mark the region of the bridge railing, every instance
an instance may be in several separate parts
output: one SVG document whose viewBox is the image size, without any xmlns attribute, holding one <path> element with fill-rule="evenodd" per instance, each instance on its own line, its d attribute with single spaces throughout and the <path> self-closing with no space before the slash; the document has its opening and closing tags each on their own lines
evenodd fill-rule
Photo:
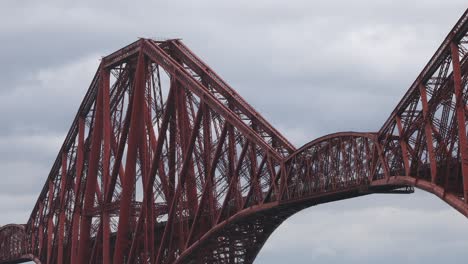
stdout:
<svg viewBox="0 0 468 264">
<path fill-rule="evenodd" d="M 384 174 L 382 161 L 379 157 L 379 151 L 376 142 L 375 134 L 369 133 L 343 132 L 325 136 L 317 139 L 305 145 L 290 156 L 285 163 L 286 173 L 287 177 L 285 189 L 283 193 L 283 199 L 292 199 L 322 192 L 338 191 L 343 189 L 367 185 L 377 176 Z"/>
</svg>

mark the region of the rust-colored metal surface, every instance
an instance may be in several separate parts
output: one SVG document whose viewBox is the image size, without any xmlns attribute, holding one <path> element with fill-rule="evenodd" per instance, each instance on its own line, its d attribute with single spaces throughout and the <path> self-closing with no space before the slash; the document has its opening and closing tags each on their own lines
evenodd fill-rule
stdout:
<svg viewBox="0 0 468 264">
<path fill-rule="evenodd" d="M 466 131 L 467 102 L 468 12 L 465 12 L 379 131 L 374 133 L 341 132 L 319 138 L 297 149 L 276 130 L 209 67 L 179 40 L 156 41 L 149 39 L 141 39 L 103 58 L 76 116 L 27 223 L 0 227 L 0 263 L 17 263 L 31 260 L 42 263 L 252 263 L 270 234 L 291 215 L 313 205 L 375 193 L 412 193 L 415 186 L 435 194 L 468 217 L 468 147 Z"/>
</svg>

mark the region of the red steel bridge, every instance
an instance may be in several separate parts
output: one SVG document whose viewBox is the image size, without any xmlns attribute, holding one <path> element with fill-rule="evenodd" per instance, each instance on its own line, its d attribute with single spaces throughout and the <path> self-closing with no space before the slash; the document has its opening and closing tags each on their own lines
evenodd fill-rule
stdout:
<svg viewBox="0 0 468 264">
<path fill-rule="evenodd" d="M 103 58 L 48 176 L 45 184 L 26 224 L 11 224 L 0 227 L 0 263 L 18 263 L 28 261 L 40 263 L 252 263 L 271 233 L 286 219 L 304 208 L 323 203 L 376 193 L 412 193 L 416 187 L 435 194 L 468 218 L 468 144 L 467 140 L 468 90 L 468 9 L 453 28 L 380 129 L 373 133 L 342 132 L 321 137 L 297 149 L 273 127 L 207 65 L 179 40 L 160 41 L 141 39 Z"/>
</svg>

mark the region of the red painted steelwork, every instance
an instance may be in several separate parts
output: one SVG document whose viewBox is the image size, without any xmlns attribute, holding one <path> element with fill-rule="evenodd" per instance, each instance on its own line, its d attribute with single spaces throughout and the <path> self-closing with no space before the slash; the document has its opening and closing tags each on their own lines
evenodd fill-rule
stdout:
<svg viewBox="0 0 468 264">
<path fill-rule="evenodd" d="M 465 12 L 380 130 L 374 133 L 342 132 L 321 137 L 297 149 L 290 143 L 208 66 L 179 40 L 156 41 L 149 39 L 141 39 L 104 58 L 91 83 L 27 224 L 0 227 L 0 263 L 17 263 L 30 260 L 40 263 L 252 263 L 268 237 L 282 222 L 295 213 L 313 205 L 375 193 L 410 193 L 417 187 L 435 194 L 468 217 L 468 146 L 466 134 L 467 97 L 468 12 Z"/>
</svg>

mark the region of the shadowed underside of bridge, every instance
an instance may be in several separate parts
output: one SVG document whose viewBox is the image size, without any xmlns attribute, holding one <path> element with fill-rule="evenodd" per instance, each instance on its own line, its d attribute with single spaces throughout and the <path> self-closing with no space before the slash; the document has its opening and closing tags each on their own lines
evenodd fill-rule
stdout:
<svg viewBox="0 0 468 264">
<path fill-rule="evenodd" d="M 0 226 L 0 263 L 17 263 L 30 260 L 40 263 L 252 263 L 270 234 L 286 219 L 298 211 L 314 205 L 375 193 L 412 193 L 415 186 L 435 194 L 468 217 L 468 147 L 466 130 L 467 104 L 468 13 L 465 12 L 379 131 L 374 133 L 343 132 L 322 137 L 296 149 L 211 69 L 179 40 L 156 41 L 144 38 L 102 59 L 101 63 L 64 142 L 27 224 Z"/>
</svg>

